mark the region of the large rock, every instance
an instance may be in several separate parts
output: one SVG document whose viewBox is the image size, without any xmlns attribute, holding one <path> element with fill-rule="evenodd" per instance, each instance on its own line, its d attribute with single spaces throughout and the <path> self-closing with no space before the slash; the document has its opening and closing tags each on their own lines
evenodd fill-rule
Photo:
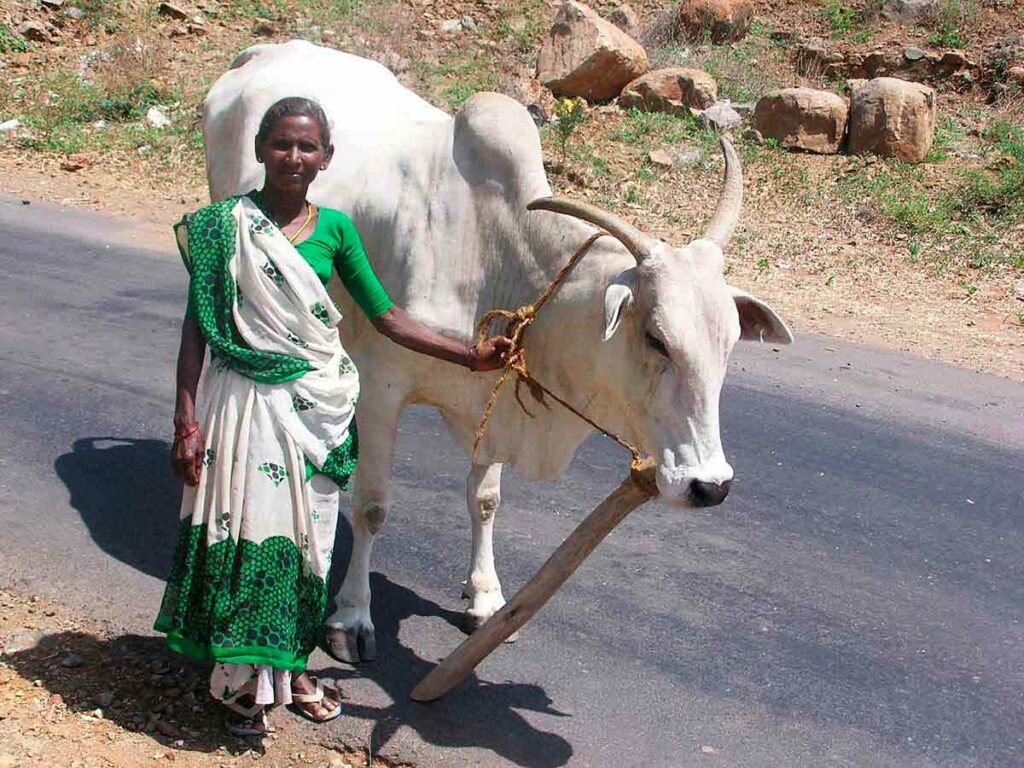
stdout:
<svg viewBox="0 0 1024 768">
<path fill-rule="evenodd" d="M 764 139 L 775 139 L 785 148 L 798 149 L 823 154 L 833 154 L 838 152 L 844 137 L 848 116 L 848 104 L 843 98 L 834 93 L 806 88 L 787 88 L 770 92 L 760 99 L 755 109 L 755 126 Z"/>
<path fill-rule="evenodd" d="M 681 31 L 690 39 L 700 39 L 709 34 L 713 42 L 718 44 L 740 40 L 748 33 L 754 16 L 754 8 L 752 0 L 685 0 L 680 4 L 677 14 L 678 23 Z"/>
<path fill-rule="evenodd" d="M 631 82 L 624 88 L 618 99 L 619 105 L 624 108 L 634 107 L 673 114 L 688 112 L 690 108 L 702 110 L 714 105 L 718 94 L 717 84 L 712 77 L 700 70 L 676 67 L 651 71 Z"/>
<path fill-rule="evenodd" d="M 625 85 L 646 72 L 648 68 L 648 57 L 643 47 L 617 27 L 601 18 L 591 9 L 582 3 L 571 1 L 564 3 L 540 52 L 537 68 L 537 78 L 555 93 L 568 96 L 580 96 L 592 101 L 615 98 Z"/>
<path fill-rule="evenodd" d="M 853 91 L 850 118 L 850 153 L 860 154 L 869 152 L 888 157 L 896 157 L 907 162 L 921 162 L 930 150 L 934 139 L 936 112 L 935 91 L 930 87 L 917 83 L 884 77 L 870 80 Z"/>
<path fill-rule="evenodd" d="M 639 17 L 634 9 L 627 3 L 623 3 L 611 11 L 608 15 L 609 20 L 628 35 L 634 38 L 639 38 L 640 32 L 640 22 Z"/>
<path fill-rule="evenodd" d="M 882 13 L 884 17 L 890 20 L 912 23 L 918 23 L 930 21 L 934 17 L 938 4 L 938 0 L 884 0 L 882 7 Z"/>
</svg>

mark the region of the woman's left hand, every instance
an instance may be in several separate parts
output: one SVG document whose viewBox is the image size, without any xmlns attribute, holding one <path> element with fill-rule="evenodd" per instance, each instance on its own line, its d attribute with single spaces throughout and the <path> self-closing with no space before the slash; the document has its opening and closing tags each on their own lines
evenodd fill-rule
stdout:
<svg viewBox="0 0 1024 768">
<path fill-rule="evenodd" d="M 496 336 L 485 340 L 478 345 L 470 349 L 468 357 L 468 367 L 475 372 L 481 372 L 495 370 L 504 367 L 507 357 L 513 348 L 513 343 L 509 338 L 502 336 Z"/>
</svg>

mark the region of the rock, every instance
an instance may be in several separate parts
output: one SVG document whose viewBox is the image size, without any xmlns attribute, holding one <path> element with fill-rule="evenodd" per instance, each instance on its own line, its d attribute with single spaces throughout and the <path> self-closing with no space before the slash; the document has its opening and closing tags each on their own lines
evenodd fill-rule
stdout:
<svg viewBox="0 0 1024 768">
<path fill-rule="evenodd" d="M 848 104 L 843 98 L 831 92 L 804 88 L 786 88 L 769 92 L 758 101 L 755 111 L 755 126 L 764 139 L 776 139 L 783 147 L 824 154 L 837 153 L 845 135 L 848 117 Z"/>
<path fill-rule="evenodd" d="M 101 708 L 107 708 L 113 705 L 115 697 L 113 692 L 107 691 L 96 694 L 93 698 L 94 703 Z"/>
<path fill-rule="evenodd" d="M 32 20 L 28 20 L 19 25 L 16 30 L 17 34 L 26 39 L 36 42 L 49 42 L 51 38 L 49 33 L 43 24 L 37 21 Z"/>
<path fill-rule="evenodd" d="M 9 655 L 26 651 L 35 648 L 42 640 L 46 636 L 42 631 L 23 629 L 6 636 L 3 639 L 4 655 Z M 15 120 L 2 124 L 6 125 L 11 122 L 18 122 Z M 1 131 L 4 126 L 0 126 Z"/>
<path fill-rule="evenodd" d="M 85 18 L 85 11 L 80 8 L 76 7 L 70 7 L 64 10 L 64 14 L 70 18 L 77 21 Z"/>
<path fill-rule="evenodd" d="M 449 19 L 441 22 L 440 25 L 440 31 L 444 33 L 450 33 L 460 31 L 463 25 L 459 19 Z"/>
<path fill-rule="evenodd" d="M 471 16 L 467 14 L 467 15 L 462 16 L 460 22 L 462 27 L 467 30 L 470 31 L 476 30 L 477 26 L 475 19 Z"/>
<path fill-rule="evenodd" d="M 846 70 L 845 55 L 830 42 L 818 39 L 812 39 L 799 43 L 796 47 L 794 53 L 794 62 L 797 73 L 805 76 L 814 77 L 828 76 L 835 77 Z"/>
<path fill-rule="evenodd" d="M 96 120 L 91 123 L 91 127 L 96 131 L 104 130 L 106 127 L 106 121 L 101 118 Z"/>
<path fill-rule="evenodd" d="M 680 29 L 689 39 L 701 39 L 709 33 L 712 41 L 717 44 L 739 41 L 748 33 L 753 19 L 754 11 L 752 0 L 684 0 L 680 5 L 677 12 L 677 18 Z"/>
<path fill-rule="evenodd" d="M 648 68 L 648 57 L 642 46 L 611 23 L 601 18 L 589 7 L 573 0 L 568 0 L 562 6 L 540 52 L 537 67 L 537 78 L 555 93 L 567 96 L 580 96 L 592 101 L 615 98 L 624 86 L 646 72 Z"/>
<path fill-rule="evenodd" d="M 909 61 L 915 61 L 926 58 L 930 55 L 925 51 L 917 47 L 912 46 L 904 49 L 903 57 Z"/>
<path fill-rule="evenodd" d="M 1007 77 L 1008 81 L 1024 88 L 1024 66 L 1012 66 L 1007 71 Z"/>
<path fill-rule="evenodd" d="M 871 80 L 853 92 L 850 114 L 850 152 L 854 154 L 872 153 L 886 157 L 896 157 L 906 162 L 921 162 L 930 150 L 934 139 L 936 108 L 935 91 L 927 85 L 883 77 Z"/>
<path fill-rule="evenodd" d="M 756 107 L 756 102 L 730 102 L 730 105 L 733 109 L 738 114 L 744 119 L 750 117 L 754 114 Z"/>
<path fill-rule="evenodd" d="M 166 16 L 179 21 L 183 21 L 189 19 L 189 14 L 182 8 L 174 4 L 167 2 L 161 2 L 158 6 L 157 10 L 158 14 Z"/>
<path fill-rule="evenodd" d="M 680 154 L 676 159 L 677 163 L 681 165 L 695 165 L 703 159 L 703 153 L 699 150 L 693 150 Z"/>
<path fill-rule="evenodd" d="M 40 0 L 40 4 L 44 7 L 56 10 L 56 9 L 60 9 L 63 5 L 63 0 Z"/>
<path fill-rule="evenodd" d="M 267 19 L 261 18 L 256 18 L 253 23 L 253 35 L 260 37 L 270 37 L 276 34 L 277 30 L 273 22 Z"/>
<path fill-rule="evenodd" d="M 1024 279 L 1020 279 L 1015 283 L 1014 288 L 1014 295 L 1017 300 L 1024 302 Z"/>
<path fill-rule="evenodd" d="M 706 109 L 716 102 L 718 94 L 717 84 L 711 76 L 700 70 L 676 67 L 655 70 L 647 73 L 626 85 L 618 99 L 619 106 L 624 108 L 637 107 L 647 110 L 676 114 L 687 112 L 689 108 Z"/>
<path fill-rule="evenodd" d="M 975 66 L 966 56 L 963 51 L 955 50 L 951 50 L 943 53 L 938 62 L 942 67 L 951 70 L 959 70 L 968 67 L 973 67 Z"/>
<path fill-rule="evenodd" d="M 608 15 L 608 19 L 616 26 L 632 38 L 639 38 L 640 31 L 639 18 L 634 9 L 627 3 L 623 3 L 612 10 Z"/>
<path fill-rule="evenodd" d="M 157 106 L 151 106 L 147 111 L 146 118 L 146 122 L 151 128 L 162 129 L 169 127 L 172 123 L 169 117 Z"/>
<path fill-rule="evenodd" d="M 697 118 L 697 126 L 703 130 L 713 130 L 722 133 L 742 123 L 742 117 L 728 104 L 723 102 L 716 104 L 700 113 Z"/>
<path fill-rule="evenodd" d="M 882 7 L 882 13 L 885 18 L 894 21 L 916 23 L 930 21 L 933 17 L 939 0 L 884 0 Z"/>
<path fill-rule="evenodd" d="M 674 160 L 670 152 L 664 149 L 655 149 L 648 153 L 648 161 L 655 165 L 666 168 L 671 168 L 674 164 Z"/>
<path fill-rule="evenodd" d="M 16 119 L 11 119 L 0 123 L 0 133 L 6 133 L 15 130 L 21 126 L 20 120 Z"/>
<path fill-rule="evenodd" d="M 73 154 L 66 159 L 61 165 L 61 169 L 74 171 L 90 166 L 92 162 L 82 156 Z M 60 660 L 60 666 L 67 668 L 76 668 L 84 665 L 84 660 L 78 654 L 70 653 Z"/>
<path fill-rule="evenodd" d="M 64 704 L 64 699 L 60 694 L 54 693 L 49 697 L 48 701 L 51 706 L 58 706 Z"/>
</svg>

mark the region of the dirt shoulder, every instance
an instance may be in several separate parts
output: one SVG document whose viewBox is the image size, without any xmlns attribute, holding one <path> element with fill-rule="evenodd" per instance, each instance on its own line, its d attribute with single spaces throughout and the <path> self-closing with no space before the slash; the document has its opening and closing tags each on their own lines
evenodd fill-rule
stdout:
<svg viewBox="0 0 1024 768">
<path fill-rule="evenodd" d="M 79 768 L 155 766 L 168 763 L 179 766 L 307 766 L 322 768 L 367 768 L 367 754 L 339 751 L 326 744 L 315 726 L 286 711 L 272 711 L 269 721 L 278 731 L 263 739 L 237 739 L 225 733 L 219 706 L 209 697 L 207 671 L 169 652 L 159 637 L 117 634 L 56 604 L 7 589 L 0 589 L 0 768 L 30 768 L 57 765 Z M 386 764 L 374 759 L 372 768 L 384 768 Z"/>
</svg>

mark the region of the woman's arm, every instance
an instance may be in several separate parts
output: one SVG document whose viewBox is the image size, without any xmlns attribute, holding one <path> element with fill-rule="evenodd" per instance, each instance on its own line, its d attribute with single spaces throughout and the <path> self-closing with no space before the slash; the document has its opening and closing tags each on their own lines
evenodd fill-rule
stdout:
<svg viewBox="0 0 1024 768">
<path fill-rule="evenodd" d="M 195 413 L 196 392 L 202 368 L 206 344 L 196 318 L 186 315 L 182 328 L 176 374 L 176 403 L 173 423 L 175 436 L 171 454 L 172 472 L 190 486 L 198 485 L 205 450 L 205 441 L 198 424 Z"/>
<path fill-rule="evenodd" d="M 405 348 L 466 367 L 473 371 L 494 370 L 503 367 L 505 355 L 512 349 L 512 341 L 503 337 L 493 337 L 482 343 L 479 348 L 467 347 L 458 342 L 441 335 L 415 319 L 404 310 L 393 305 L 388 311 L 371 321 L 376 330 Z"/>
</svg>

